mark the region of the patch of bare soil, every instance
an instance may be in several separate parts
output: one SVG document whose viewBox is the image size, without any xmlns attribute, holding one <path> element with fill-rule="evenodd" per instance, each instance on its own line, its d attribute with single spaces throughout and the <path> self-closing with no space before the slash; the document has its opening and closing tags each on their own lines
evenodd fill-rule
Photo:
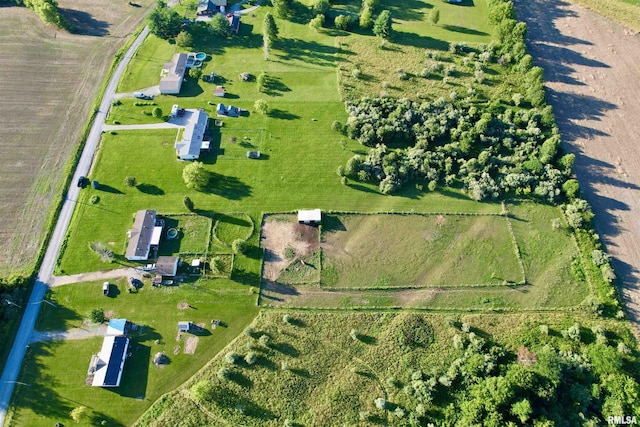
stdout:
<svg viewBox="0 0 640 427">
<path fill-rule="evenodd" d="M 558 125 L 566 148 L 576 155 L 575 170 L 584 195 L 596 212 L 595 226 L 613 260 L 614 269 L 623 282 L 622 291 L 627 311 L 638 333 L 640 318 L 640 174 L 640 151 L 637 147 L 640 128 L 640 35 L 632 33 L 620 25 L 579 6 L 560 0 L 516 0 L 516 10 L 519 18 L 528 24 L 529 49 L 536 62 L 544 68 L 547 85 L 547 97 L 555 112 Z"/>
<path fill-rule="evenodd" d="M 189 308 L 191 306 L 187 303 L 185 302 L 181 302 L 177 304 L 177 308 L 181 310 L 184 310 Z"/>
<path fill-rule="evenodd" d="M 194 354 L 197 346 L 198 344 L 199 338 L 196 336 L 190 336 L 185 339 L 184 348 L 184 354 Z"/>
<path fill-rule="evenodd" d="M 424 306 L 428 303 L 432 301 L 435 296 L 439 291 L 435 289 L 410 289 L 408 290 L 404 290 L 394 293 L 394 297 L 397 305 L 403 307 L 419 307 Z"/>
<path fill-rule="evenodd" d="M 283 269 L 287 267 L 292 260 L 285 257 L 285 249 L 290 248 L 296 252 L 296 257 L 302 257 L 310 254 L 319 246 L 318 231 L 317 227 L 296 223 L 295 215 L 287 216 L 290 221 L 283 221 L 281 215 L 277 218 L 271 217 L 266 218 L 261 232 L 261 246 L 266 249 L 264 260 L 263 278 L 268 280 L 275 281 Z"/>
</svg>

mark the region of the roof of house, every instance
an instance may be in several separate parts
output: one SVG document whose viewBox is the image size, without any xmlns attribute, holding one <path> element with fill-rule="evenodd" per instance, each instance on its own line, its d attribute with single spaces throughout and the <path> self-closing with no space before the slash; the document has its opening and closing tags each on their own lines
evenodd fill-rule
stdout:
<svg viewBox="0 0 640 427">
<path fill-rule="evenodd" d="M 156 266 L 155 270 L 158 275 L 167 276 L 175 276 L 177 271 L 178 263 L 178 258 L 171 256 L 159 256 L 156 262 Z"/>
<path fill-rule="evenodd" d="M 197 8 L 197 13 L 199 14 L 206 11 L 213 10 L 215 9 L 215 6 L 212 1 L 208 0 L 199 0 L 199 2 Z"/>
<path fill-rule="evenodd" d="M 320 222 L 321 220 L 321 209 L 315 209 L 311 210 L 299 210 L 298 213 L 298 221 L 301 222 Z"/>
<path fill-rule="evenodd" d="M 202 147 L 202 143 L 208 124 L 208 115 L 202 110 L 189 111 L 191 112 L 189 120 L 185 128 L 180 141 L 176 141 L 175 147 L 178 157 L 182 158 L 189 157 L 198 157 Z"/>
<path fill-rule="evenodd" d="M 104 339 L 101 351 L 98 356 L 99 360 L 93 377 L 92 385 L 102 387 L 119 387 L 129 344 L 129 338 L 122 336 L 107 336 Z"/>
<path fill-rule="evenodd" d="M 137 211 L 133 227 L 130 233 L 130 240 L 125 255 L 126 259 L 145 259 L 148 257 L 156 216 L 157 214 L 155 210 L 140 210 Z"/>
<path fill-rule="evenodd" d="M 187 54 L 183 53 L 176 53 L 172 58 L 171 62 L 164 63 L 162 76 L 159 83 L 159 88 L 161 92 L 175 91 L 179 91 L 183 80 L 186 69 Z"/>
<path fill-rule="evenodd" d="M 125 319 L 110 319 L 109 322 L 107 332 L 106 334 L 116 336 L 125 335 L 127 320 Z"/>
<path fill-rule="evenodd" d="M 211 0 L 212 3 L 216 6 L 227 6 L 227 0 Z"/>
<path fill-rule="evenodd" d="M 191 328 L 190 327 L 191 322 L 185 321 L 180 321 L 182 322 L 178 322 L 178 329 L 181 331 L 187 331 Z"/>
<path fill-rule="evenodd" d="M 225 90 L 224 87 L 220 86 L 217 86 L 214 91 L 214 94 L 217 95 L 223 95 L 225 94 Z"/>
</svg>

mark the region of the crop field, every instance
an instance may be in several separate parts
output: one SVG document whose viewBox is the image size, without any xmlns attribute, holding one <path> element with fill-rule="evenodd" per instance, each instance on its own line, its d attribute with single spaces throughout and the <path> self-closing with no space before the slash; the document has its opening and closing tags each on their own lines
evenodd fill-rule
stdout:
<svg viewBox="0 0 640 427">
<path fill-rule="evenodd" d="M 448 375 L 453 359 L 464 360 L 464 352 L 451 343 L 468 331 L 482 340 L 484 348 L 498 344 L 513 362 L 523 342 L 535 352 L 545 345 L 576 349 L 590 345 L 595 340 L 590 328 L 599 323 L 612 338 L 611 347 L 622 341 L 635 348 L 632 336 L 624 323 L 612 321 L 604 323 L 586 316 L 551 313 L 539 314 L 427 315 L 412 313 L 318 313 L 270 310 L 261 312 L 249 329 L 182 388 L 155 403 L 136 425 L 208 425 L 279 426 L 284 424 L 304 425 L 405 426 L 421 400 L 420 384 L 425 381 L 429 399 L 422 406 L 428 408 L 419 425 L 446 419 L 446 406 L 453 403 L 447 387 L 456 388 L 462 374 L 445 386 L 439 383 L 438 376 Z M 579 322 L 584 340 L 578 343 L 563 339 L 561 334 L 575 322 Z M 542 369 L 518 366 L 521 379 Z M 388 404 L 384 410 L 374 403 L 383 396 Z M 227 354 L 237 354 L 236 363 L 228 363 Z M 245 359 L 250 352 L 257 356 L 251 365 Z M 427 377 L 435 379 L 430 387 Z"/>
<path fill-rule="evenodd" d="M 99 352 L 102 342 L 101 338 L 39 342 L 31 345 L 19 381 L 30 385 L 16 388 L 14 399 L 15 407 L 19 408 L 11 417 L 11 426 L 29 426 L 52 425 L 58 422 L 71 426 L 70 411 L 80 402 L 91 409 L 87 422 L 99 425 L 105 419 L 108 425 L 131 425 L 146 408 L 162 394 L 175 388 L 191 376 L 243 330 L 256 315 L 255 297 L 247 287 L 228 280 L 217 279 L 213 281 L 204 280 L 172 287 L 153 288 L 148 281 L 137 293 L 128 293 L 126 279 L 120 279 L 112 283 L 111 297 L 102 296 L 101 282 L 81 283 L 53 288 L 46 299 L 56 306 L 48 305 L 42 309 L 37 330 L 79 330 L 89 328 L 86 318 L 94 308 L 102 308 L 110 318 L 125 318 L 140 326 L 132 335 L 132 354 L 126 361 L 120 387 L 114 391 L 97 387 L 87 387 L 84 383 L 91 355 Z M 179 336 L 176 324 L 180 321 L 190 321 L 203 328 L 200 332 Z M 152 363 L 154 356 L 161 351 L 170 359 L 168 364 L 157 366 Z M 220 320 L 221 324 L 214 328 L 210 325 L 212 319 Z"/>
<path fill-rule="evenodd" d="M 566 226 L 553 229 L 552 222 L 562 217 L 558 208 L 530 203 L 512 202 L 508 204 L 509 219 L 499 215 L 474 216 L 434 214 L 430 215 L 324 215 L 323 242 L 315 245 L 303 244 L 312 241 L 298 232 L 287 232 L 282 216 L 267 222 L 262 243 L 274 257 L 266 257 L 261 302 L 263 306 L 328 308 L 391 307 L 442 309 L 553 309 L 579 306 L 591 294 L 579 251 Z M 294 248 L 297 256 L 287 259 L 284 252 L 287 247 Z M 322 261 L 315 261 L 317 247 L 322 251 Z M 517 256 L 521 256 L 522 270 Z"/>
<path fill-rule="evenodd" d="M 133 8 L 125 2 L 110 5 L 84 0 L 66 0 L 58 2 L 65 13 L 78 28 L 79 34 L 69 34 L 42 23 L 36 14 L 24 7 L 3 7 L 0 16 L 0 88 L 4 98 L 0 106 L 0 164 L 3 171 L 0 177 L 0 213 L 3 219 L 0 229 L 0 274 L 25 273 L 33 268 L 38 249 L 41 245 L 50 211 L 59 198 L 67 171 L 67 165 L 78 144 L 95 97 L 116 52 L 141 21 L 147 6 L 154 2 L 144 0 L 139 2 L 144 8 Z"/>
</svg>

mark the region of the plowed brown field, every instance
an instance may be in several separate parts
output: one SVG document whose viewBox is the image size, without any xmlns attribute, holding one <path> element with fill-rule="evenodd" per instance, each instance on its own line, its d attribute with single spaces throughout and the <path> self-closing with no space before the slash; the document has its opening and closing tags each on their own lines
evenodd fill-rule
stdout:
<svg viewBox="0 0 640 427">
<path fill-rule="evenodd" d="M 137 1 L 145 7 L 133 7 L 123 1 L 59 0 L 62 13 L 78 28 L 78 34 L 70 34 L 43 23 L 35 13 L 23 7 L 0 7 L 0 119 L 0 241 L 0 275 L 27 271 L 32 267 L 46 230 L 44 228 L 56 197 L 62 190 L 64 168 L 78 144 L 82 129 L 86 123 L 95 97 L 117 51 L 140 23 L 148 11 L 151 0 Z"/>
<path fill-rule="evenodd" d="M 596 213 L 596 228 L 613 259 L 615 271 L 623 283 L 622 291 L 628 313 L 636 327 L 637 335 L 640 322 L 640 61 L 640 35 L 614 22 L 581 7 L 562 0 L 516 0 L 516 8 L 519 19 L 528 23 L 529 49 L 536 62 L 544 68 L 548 92 L 548 101 L 553 105 L 566 148 L 576 154 L 575 170 L 584 194 Z"/>
</svg>

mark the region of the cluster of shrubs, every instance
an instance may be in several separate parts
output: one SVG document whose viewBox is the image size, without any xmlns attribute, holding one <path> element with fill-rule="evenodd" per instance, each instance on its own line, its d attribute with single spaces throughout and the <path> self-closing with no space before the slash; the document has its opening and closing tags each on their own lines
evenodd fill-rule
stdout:
<svg viewBox="0 0 640 427">
<path fill-rule="evenodd" d="M 449 101 L 441 98 L 433 102 L 418 103 L 407 99 L 375 98 L 364 98 L 346 105 L 349 116 L 345 129 L 348 136 L 371 148 L 366 156 L 357 155 L 348 160 L 343 173 L 350 178 L 377 183 L 384 194 L 394 193 L 411 180 L 420 180 L 451 185 L 458 181 L 462 182 L 474 200 L 483 200 L 510 193 L 535 196 L 549 203 L 560 202 L 563 194 L 577 195 L 572 186 L 565 188 L 570 177 L 575 155 L 562 155 L 559 149 L 559 139 L 551 108 L 524 110 L 495 106 L 482 111 L 467 100 Z"/>
<path fill-rule="evenodd" d="M 631 349 L 622 341 L 614 343 L 602 325 L 596 325 L 589 331 L 574 323 L 561 333 L 561 337 L 550 339 L 548 326 L 542 324 L 538 331 L 534 351 L 522 346 L 516 354 L 508 351 L 472 330 L 469 324 L 455 324 L 459 329 L 451 340 L 457 355 L 449 365 L 426 374 L 417 369 L 400 381 L 393 378 L 386 382 L 397 391 L 386 398 L 379 397 L 374 400 L 376 408 L 388 411 L 395 417 L 408 419 L 410 425 L 424 425 L 432 419 L 445 419 L 450 425 L 597 425 L 609 415 L 638 412 L 639 406 L 637 399 L 640 386 L 625 367 L 634 360 Z"/>
</svg>

